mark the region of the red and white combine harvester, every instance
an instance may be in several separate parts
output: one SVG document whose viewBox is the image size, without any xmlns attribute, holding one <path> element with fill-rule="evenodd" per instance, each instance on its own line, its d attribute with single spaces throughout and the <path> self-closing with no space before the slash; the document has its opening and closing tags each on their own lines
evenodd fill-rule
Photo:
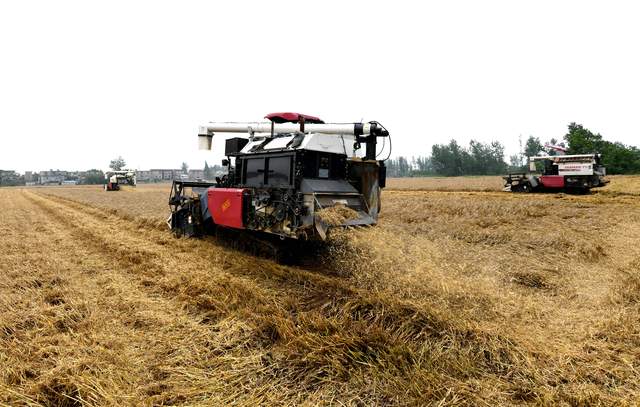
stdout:
<svg viewBox="0 0 640 407">
<path fill-rule="evenodd" d="M 135 187 L 137 185 L 136 174 L 136 170 L 120 170 L 116 171 L 107 171 L 105 174 L 105 178 L 104 191 L 116 191 L 120 190 L 120 185 L 127 185 Z"/>
<path fill-rule="evenodd" d="M 269 122 L 211 123 L 199 129 L 200 149 L 211 149 L 213 134 L 224 133 L 241 133 L 243 137 L 227 138 L 223 164 L 229 172 L 214 182 L 174 181 L 169 201 L 171 216 L 168 223 L 174 233 L 181 236 L 196 236 L 224 231 L 233 234 L 241 233 L 268 239 L 274 237 L 278 240 L 324 240 L 330 227 L 341 226 L 372 225 L 376 223 L 380 206 L 380 190 L 385 184 L 386 169 L 382 160 L 378 160 L 377 139 L 390 137 L 388 131 L 377 122 L 357 123 L 327 123 L 316 117 L 295 113 L 274 113 L 266 116 Z M 352 215 L 335 224 L 328 224 L 319 213 L 330 208 L 337 209 L 338 204 Z M 362 143 L 366 148 L 365 154 L 358 155 Z"/>
<path fill-rule="evenodd" d="M 504 177 L 505 181 L 505 191 L 518 192 L 525 192 L 542 191 L 553 192 L 586 193 L 592 188 L 605 185 L 606 168 L 601 164 L 601 154 L 583 154 L 579 155 L 532 156 L 528 158 L 530 173 L 512 173 Z"/>
</svg>

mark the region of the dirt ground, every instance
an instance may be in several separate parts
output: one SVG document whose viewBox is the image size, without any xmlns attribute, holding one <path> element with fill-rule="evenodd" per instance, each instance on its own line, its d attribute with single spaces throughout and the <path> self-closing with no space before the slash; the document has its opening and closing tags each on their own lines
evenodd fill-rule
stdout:
<svg viewBox="0 0 640 407">
<path fill-rule="evenodd" d="M 0 188 L 0 401 L 0 405 L 439 405 L 638 405 L 640 396 L 640 177 L 611 177 L 611 183 L 589 195 L 541 194 L 514 194 L 499 192 L 499 179 L 477 178 L 389 180 L 378 227 L 334 233 L 326 247 L 295 265 L 283 265 L 233 249 L 214 239 L 174 239 L 165 228 L 169 184 L 145 185 L 107 193 L 96 187 Z"/>
</svg>

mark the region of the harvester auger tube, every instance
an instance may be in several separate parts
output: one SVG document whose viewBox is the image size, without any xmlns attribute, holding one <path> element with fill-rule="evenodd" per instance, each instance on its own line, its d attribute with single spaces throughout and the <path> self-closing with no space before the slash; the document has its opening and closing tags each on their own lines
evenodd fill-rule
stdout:
<svg viewBox="0 0 640 407">
<path fill-rule="evenodd" d="M 213 122 L 199 128 L 199 144 L 201 149 L 211 149 L 213 136 L 219 133 L 237 133 L 241 135 L 226 139 L 223 164 L 227 170 L 227 175 L 216 177 L 216 182 L 207 185 L 175 184 L 170 200 L 172 208 L 171 228 L 183 231 L 182 235 L 198 235 L 199 223 L 240 230 L 256 234 L 264 233 L 281 239 L 310 240 L 325 240 L 331 227 L 342 227 L 375 225 L 380 211 L 380 190 L 385 186 L 386 170 L 383 160 L 378 160 L 378 137 L 390 138 L 390 133 L 377 121 L 359 123 L 327 123 L 315 116 L 287 112 L 269 114 L 264 122 Z M 185 197 L 184 188 L 193 187 L 189 197 Z M 363 144 L 366 152 L 358 154 Z M 327 221 L 331 211 L 337 212 Z"/>
</svg>

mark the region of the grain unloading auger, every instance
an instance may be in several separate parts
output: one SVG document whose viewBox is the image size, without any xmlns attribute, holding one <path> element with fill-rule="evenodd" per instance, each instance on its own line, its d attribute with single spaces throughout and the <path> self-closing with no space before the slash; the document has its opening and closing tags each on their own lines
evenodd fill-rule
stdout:
<svg viewBox="0 0 640 407">
<path fill-rule="evenodd" d="M 286 239 L 311 240 L 324 240 L 330 226 L 375 225 L 380 209 L 380 190 L 385 186 L 386 170 L 383 161 L 377 159 L 377 139 L 390 137 L 388 131 L 377 122 L 359 123 L 325 123 L 316 117 L 295 113 L 275 113 L 266 116 L 269 122 L 225 123 L 213 123 L 200 127 L 199 142 L 201 149 L 211 149 L 213 135 L 217 133 L 243 133 L 245 137 L 234 137 L 226 140 L 224 165 L 229 172 L 213 182 L 174 181 L 169 201 L 172 213 L 168 223 L 176 235 L 197 236 L 221 229 L 250 231 Z M 322 213 L 333 209 L 346 209 L 350 215 L 335 222 L 328 222 Z M 363 143 L 366 149 L 363 157 L 355 156 Z"/>
</svg>

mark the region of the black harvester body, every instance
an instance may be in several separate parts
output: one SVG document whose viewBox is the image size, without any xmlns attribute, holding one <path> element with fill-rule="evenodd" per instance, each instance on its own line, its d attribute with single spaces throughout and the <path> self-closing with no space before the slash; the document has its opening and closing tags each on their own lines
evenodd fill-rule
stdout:
<svg viewBox="0 0 640 407">
<path fill-rule="evenodd" d="M 388 132 L 378 123 L 327 124 L 315 117 L 291 113 L 279 113 L 266 116 L 271 122 L 261 123 L 215 123 L 202 127 L 199 135 L 202 147 L 209 148 L 214 133 L 245 133 L 246 137 L 227 138 L 223 163 L 229 171 L 214 182 L 174 181 L 169 202 L 172 212 L 168 223 L 176 235 L 197 236 L 213 233 L 219 229 L 249 231 L 282 239 L 325 240 L 329 227 L 342 226 L 372 225 L 376 223 L 380 209 L 380 191 L 385 185 L 386 170 L 383 161 L 376 160 L 376 143 L 378 137 L 389 137 Z M 344 218 L 339 224 L 327 223 L 320 213 L 337 205 L 344 206 L 351 215 Z M 365 157 L 356 157 L 355 153 L 363 143 L 366 147 Z"/>
</svg>

